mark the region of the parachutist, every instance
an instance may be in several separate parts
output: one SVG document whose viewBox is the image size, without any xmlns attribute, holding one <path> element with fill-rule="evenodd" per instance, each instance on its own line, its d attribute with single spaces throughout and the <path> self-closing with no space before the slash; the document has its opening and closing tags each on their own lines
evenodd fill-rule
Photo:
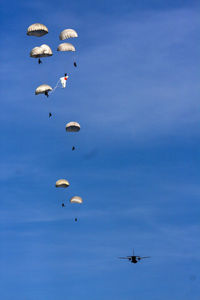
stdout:
<svg viewBox="0 0 200 300">
<path fill-rule="evenodd" d="M 77 65 L 75 61 L 74 63 L 74 67 L 77 67 Z"/>
<path fill-rule="evenodd" d="M 83 202 L 82 198 L 78 196 L 75 196 L 70 199 L 70 203 L 74 204 L 72 203 L 81 204 L 83 203 Z M 77 220 L 77 216 L 74 220 L 75 220 L 76 223 L 78 219 Z"/>
<path fill-rule="evenodd" d="M 41 84 L 43 85 L 38 86 L 35 91 L 35 95 L 44 94 L 47 96 L 48 96 L 48 92 L 51 91 L 53 91 L 52 87 L 46 84 Z"/>
<path fill-rule="evenodd" d="M 74 145 L 72 148 L 72 151 L 76 150 L 75 149 Z"/>
<path fill-rule="evenodd" d="M 51 48 L 48 45 L 44 44 L 43 45 L 36 47 L 33 48 L 30 53 L 30 57 L 35 58 L 39 59 L 38 60 L 38 64 L 41 64 L 42 62 L 43 61 L 39 58 L 48 57 L 49 57 L 53 55 Z"/>
<path fill-rule="evenodd" d="M 49 97 L 48 92 L 49 91 L 45 91 L 44 94 L 48 97 Z"/>
<path fill-rule="evenodd" d="M 52 115 L 51 112 L 49 112 L 49 119 Z"/>
</svg>

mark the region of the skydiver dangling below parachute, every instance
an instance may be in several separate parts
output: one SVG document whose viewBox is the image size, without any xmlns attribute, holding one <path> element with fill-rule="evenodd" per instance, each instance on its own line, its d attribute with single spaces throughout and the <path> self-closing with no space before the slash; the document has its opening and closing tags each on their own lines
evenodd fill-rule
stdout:
<svg viewBox="0 0 200 300">
<path fill-rule="evenodd" d="M 75 204 L 73 203 L 78 204 L 82 204 L 83 202 L 82 198 L 78 196 L 75 196 L 70 199 L 70 203 Z M 76 218 L 75 216 L 75 222 L 79 221 L 78 220 L 77 216 Z"/>
<path fill-rule="evenodd" d="M 52 87 L 46 84 L 41 84 L 43 85 L 38 86 L 35 91 L 35 95 L 41 94 L 45 94 L 48 98 L 49 96 L 48 92 L 49 92 L 53 90 Z"/>
<path fill-rule="evenodd" d="M 40 46 L 38 46 L 33 48 L 30 53 L 30 57 L 35 58 L 39 59 L 38 60 L 38 63 L 41 64 L 42 62 L 40 58 L 47 57 L 49 57 L 53 55 L 52 49 L 48 46 L 48 45 L 44 44 Z"/>
<path fill-rule="evenodd" d="M 73 29 L 65 29 L 60 33 L 59 38 L 60 40 L 64 40 L 73 38 L 77 38 L 78 37 L 78 33 Z M 66 51 L 70 51 L 75 52 L 76 50 L 74 46 L 70 43 L 62 43 L 58 46 L 57 51 L 65 52 Z M 74 63 L 74 67 L 77 67 L 77 64 L 75 60 Z"/>
<path fill-rule="evenodd" d="M 61 88 L 66 88 L 66 84 L 67 80 L 69 77 L 66 72 L 64 75 L 64 77 L 59 78 L 58 82 L 57 82 L 55 87 L 52 90 L 52 87 L 46 84 L 40 85 L 35 91 L 35 95 L 41 94 L 45 94 L 45 96 L 49 97 L 49 91 L 51 94 L 59 87 L 60 87 L 59 85 L 61 84 Z"/>
<path fill-rule="evenodd" d="M 66 131 L 70 133 L 74 133 L 72 134 L 79 132 L 81 127 L 80 128 L 80 124 L 76 122 L 70 122 L 66 124 Z M 75 146 L 73 144 L 72 149 L 73 152 L 75 150 Z"/>
</svg>

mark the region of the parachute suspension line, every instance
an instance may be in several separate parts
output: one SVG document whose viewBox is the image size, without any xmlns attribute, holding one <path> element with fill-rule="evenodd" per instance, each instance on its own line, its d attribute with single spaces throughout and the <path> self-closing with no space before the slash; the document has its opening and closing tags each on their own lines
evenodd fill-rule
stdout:
<svg viewBox="0 0 200 300">
<path fill-rule="evenodd" d="M 65 76 L 66 77 L 63 77 L 59 78 L 59 79 L 56 84 L 56 85 L 51 92 L 51 94 L 55 92 L 55 91 L 59 86 L 60 83 L 63 89 L 64 88 L 66 87 L 66 83 L 67 79 L 69 76 L 68 77 L 66 73 Z"/>
<path fill-rule="evenodd" d="M 60 82 L 60 78 L 57 83 L 56 84 L 56 85 L 51 92 L 52 95 L 58 87 Z"/>
</svg>

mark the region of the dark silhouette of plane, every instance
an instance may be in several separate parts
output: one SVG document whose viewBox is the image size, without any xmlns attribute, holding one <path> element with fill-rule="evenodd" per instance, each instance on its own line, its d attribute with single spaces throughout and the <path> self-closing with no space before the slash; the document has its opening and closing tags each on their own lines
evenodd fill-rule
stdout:
<svg viewBox="0 0 200 300">
<path fill-rule="evenodd" d="M 145 256 L 143 257 L 134 255 L 134 248 L 133 251 L 133 255 L 132 256 L 120 257 L 118 258 L 121 259 L 127 259 L 132 263 L 136 263 L 142 259 L 146 258 L 150 258 L 150 256 Z"/>
</svg>

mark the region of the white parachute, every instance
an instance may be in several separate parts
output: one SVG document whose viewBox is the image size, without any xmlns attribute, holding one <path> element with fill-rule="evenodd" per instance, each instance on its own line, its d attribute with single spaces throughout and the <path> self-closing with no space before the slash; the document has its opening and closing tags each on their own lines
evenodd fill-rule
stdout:
<svg viewBox="0 0 200 300">
<path fill-rule="evenodd" d="M 68 181 L 65 179 L 59 179 L 58 181 L 57 179 L 55 186 L 57 187 L 61 187 L 66 188 L 70 185 Z"/>
<path fill-rule="evenodd" d="M 35 47 L 31 50 L 30 55 L 30 57 L 37 58 L 44 57 L 48 57 L 53 55 L 51 48 L 48 45 L 44 44 L 38 47 Z"/>
<path fill-rule="evenodd" d="M 59 36 L 60 40 L 64 40 L 70 38 L 74 38 L 78 37 L 78 36 L 77 32 L 73 29 L 66 29 L 62 31 Z"/>
<path fill-rule="evenodd" d="M 68 43 L 62 43 L 58 46 L 57 51 L 65 52 L 66 51 L 74 51 L 72 52 L 76 51 L 74 46 L 72 44 Z"/>
<path fill-rule="evenodd" d="M 83 202 L 82 198 L 78 196 L 75 196 L 70 199 L 70 203 L 73 203 L 82 204 Z"/>
<path fill-rule="evenodd" d="M 31 25 L 30 25 L 27 30 L 27 35 L 32 36 L 40 37 L 48 33 L 48 28 L 44 25 L 39 23 L 35 23 Z"/>
<path fill-rule="evenodd" d="M 66 131 L 69 132 L 76 132 L 80 131 L 80 127 L 81 128 L 79 123 L 75 122 L 70 122 L 66 124 Z"/>
</svg>

